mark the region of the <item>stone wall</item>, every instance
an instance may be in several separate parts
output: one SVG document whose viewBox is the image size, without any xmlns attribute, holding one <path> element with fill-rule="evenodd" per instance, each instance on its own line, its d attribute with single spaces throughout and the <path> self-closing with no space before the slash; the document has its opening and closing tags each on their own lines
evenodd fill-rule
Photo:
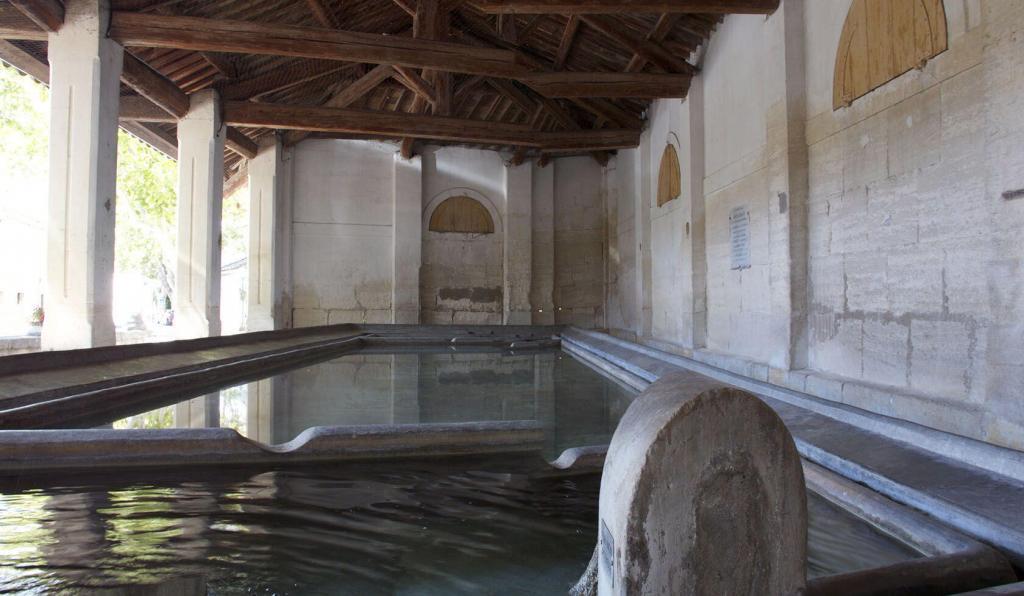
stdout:
<svg viewBox="0 0 1024 596">
<path fill-rule="evenodd" d="M 417 295 L 407 296 L 406 283 L 418 288 L 418 319 L 429 324 L 573 323 L 585 327 L 604 326 L 606 177 L 601 166 L 590 157 L 553 159 L 544 169 L 530 162 L 517 166 L 508 165 L 509 155 L 461 147 L 426 147 L 412 163 L 400 159 L 395 144 L 358 141 L 311 139 L 298 144 L 292 155 L 293 240 L 292 245 L 295 326 L 357 322 L 413 322 Z M 427 229 L 431 213 L 445 198 L 468 195 L 486 207 L 496 226 L 493 234 L 437 233 Z M 397 245 L 408 249 L 407 234 L 395 238 L 396 205 L 414 204 L 421 205 L 422 240 L 415 240 L 422 251 L 394 252 Z M 395 295 L 403 296 L 402 316 L 397 318 L 392 305 Z M 395 294 L 395 274 L 400 276 L 399 293 Z M 411 267 L 405 262 L 411 255 L 418 261 Z"/>
<path fill-rule="evenodd" d="M 728 16 L 712 37 L 688 99 L 655 101 L 640 148 L 621 152 L 610 165 L 608 306 L 611 331 L 744 373 L 869 410 L 1003 445 L 1024 448 L 1024 274 L 1022 270 L 1024 201 L 1003 199 L 1003 193 L 1024 187 L 1024 4 L 1007 0 L 946 0 L 950 49 L 839 110 L 832 110 L 833 71 L 837 45 L 850 0 L 785 0 L 773 16 Z M 683 196 L 659 208 L 653 203 L 658 164 L 665 145 L 678 137 Z M 748 210 L 750 229 L 750 267 L 732 268 L 729 216 L 737 206 Z"/>
</svg>

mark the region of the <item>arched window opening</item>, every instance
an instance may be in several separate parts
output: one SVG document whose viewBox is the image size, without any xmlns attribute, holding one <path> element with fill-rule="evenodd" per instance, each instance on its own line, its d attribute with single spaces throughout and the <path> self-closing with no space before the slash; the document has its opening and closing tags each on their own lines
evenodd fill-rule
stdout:
<svg viewBox="0 0 1024 596">
<path fill-rule="evenodd" d="M 475 199 L 464 195 L 460 195 L 447 198 L 439 204 L 431 215 L 428 230 L 434 232 L 449 233 L 493 234 L 495 230 L 494 221 L 485 206 Z"/>
<path fill-rule="evenodd" d="M 659 207 L 672 200 L 678 198 L 681 194 L 681 175 L 678 156 L 673 144 L 667 144 L 663 152 L 659 168 L 657 196 L 657 204 Z"/>
<path fill-rule="evenodd" d="M 834 75 L 834 110 L 850 105 L 853 101 L 914 68 L 920 67 L 931 58 L 947 49 L 947 23 L 942 0 L 854 0 L 847 15 L 837 51 Z"/>
</svg>

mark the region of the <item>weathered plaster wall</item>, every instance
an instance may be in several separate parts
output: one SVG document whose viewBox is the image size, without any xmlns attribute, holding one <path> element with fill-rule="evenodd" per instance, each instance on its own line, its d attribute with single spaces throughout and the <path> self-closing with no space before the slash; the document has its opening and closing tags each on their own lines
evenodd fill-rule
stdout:
<svg viewBox="0 0 1024 596">
<path fill-rule="evenodd" d="M 392 293 L 393 153 L 394 145 L 359 141 L 306 140 L 295 147 L 293 208 L 294 318 L 296 326 L 358 322 L 384 323 L 390 321 Z"/>
<path fill-rule="evenodd" d="M 1024 448 L 1024 239 L 1024 200 L 1005 200 L 1001 194 L 1024 186 L 1024 3 L 1008 1 L 947 0 L 949 50 L 842 109 L 832 111 L 832 81 L 836 47 L 850 0 L 786 0 L 774 16 L 728 16 L 711 40 L 689 99 L 655 102 L 641 148 L 621 152 L 610 168 L 617 192 L 609 194 L 609 327 L 618 334 L 638 333 L 642 340 L 733 370 L 867 409 L 1003 445 Z M 684 196 L 659 208 L 653 205 L 658 160 L 672 133 L 679 135 Z M 750 212 L 751 267 L 730 269 L 729 211 L 744 205 Z M 687 242 L 684 225 L 700 221 L 704 209 L 706 242 Z M 701 271 L 706 271 L 706 341 L 700 341 Z M 704 187 L 687 190 L 688 166 Z M 688 324 L 679 304 L 689 305 L 696 317 Z M 650 274 L 644 272 L 649 246 Z"/>
<path fill-rule="evenodd" d="M 605 176 L 601 166 L 591 157 L 569 157 L 555 160 L 549 167 L 554 167 L 554 303 L 556 310 L 556 322 L 588 327 L 605 327 L 605 240 L 606 236 L 605 213 Z"/>
</svg>

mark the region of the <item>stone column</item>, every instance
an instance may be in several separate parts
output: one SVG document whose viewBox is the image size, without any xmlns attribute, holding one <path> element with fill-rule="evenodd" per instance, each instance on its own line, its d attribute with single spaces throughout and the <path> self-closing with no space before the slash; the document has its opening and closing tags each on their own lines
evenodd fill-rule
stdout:
<svg viewBox="0 0 1024 596">
<path fill-rule="evenodd" d="M 706 346 L 707 330 L 705 204 L 703 185 L 705 167 L 704 156 L 704 121 L 703 86 L 702 77 L 693 77 L 686 99 L 682 104 L 683 116 L 686 123 L 686 134 L 682 141 L 685 146 L 682 166 L 683 178 L 687 183 L 683 196 L 688 196 L 687 213 L 688 227 L 684 232 L 683 274 L 684 284 L 689 284 L 683 293 L 687 298 L 682 306 L 686 347 L 697 349 Z"/>
<path fill-rule="evenodd" d="M 532 246 L 531 255 L 531 275 L 530 300 L 532 308 L 532 324 L 549 325 L 554 323 L 555 317 L 553 298 L 554 276 L 554 166 L 549 164 L 545 167 L 535 167 L 532 172 L 531 225 Z"/>
<path fill-rule="evenodd" d="M 119 84 L 123 55 L 122 47 L 105 37 L 110 14 L 108 2 L 93 0 L 69 0 L 66 4 L 65 25 L 57 32 L 49 35 L 48 52 L 50 67 L 51 106 L 49 201 L 45 306 L 46 318 L 41 340 L 43 349 L 66 349 L 113 345 L 115 340 L 112 310 Z"/>
<path fill-rule="evenodd" d="M 533 162 L 527 161 L 517 166 L 505 165 L 505 196 L 503 268 L 504 288 L 503 323 L 507 325 L 529 325 L 532 321 L 531 305 L 532 255 L 532 182 Z"/>
<path fill-rule="evenodd" d="M 249 247 L 248 267 L 249 275 L 247 323 L 247 331 L 259 331 L 289 328 L 291 324 L 291 233 L 290 160 L 279 138 L 275 137 L 271 144 L 261 147 L 258 155 L 248 163 L 250 196 Z"/>
<path fill-rule="evenodd" d="M 651 223 L 651 206 L 653 202 L 653 189 L 657 187 L 652 180 L 657 178 L 657 170 L 651 162 L 651 137 L 649 129 L 641 135 L 641 141 L 635 156 L 637 162 L 635 171 L 639 174 L 634 177 L 634 193 L 636 209 L 634 223 L 636 227 L 635 238 L 636 243 L 637 299 L 638 316 L 637 321 L 637 336 L 644 338 L 650 337 L 652 333 L 653 304 L 652 300 L 653 282 L 651 243 L 652 236 Z"/>
<path fill-rule="evenodd" d="M 219 95 L 213 90 L 203 90 L 192 95 L 190 110 L 178 123 L 178 262 L 176 282 L 175 319 L 176 333 L 180 339 L 220 335 L 220 314 L 221 225 L 223 182 L 223 159 L 225 128 L 221 120 Z"/>
<path fill-rule="evenodd" d="M 420 315 L 419 288 L 422 241 L 422 158 L 418 155 L 405 160 L 397 152 L 394 157 L 393 238 L 392 322 L 398 324 L 418 324 Z"/>
<path fill-rule="evenodd" d="M 246 436 L 250 439 L 266 444 L 274 444 L 280 440 L 288 440 L 292 437 L 282 437 L 276 432 L 281 422 L 280 412 L 287 409 L 290 389 L 290 375 L 282 374 L 247 384 L 247 405 Z"/>
<path fill-rule="evenodd" d="M 766 75 L 765 100 L 768 107 L 766 132 L 768 173 L 770 186 L 770 276 L 772 323 L 772 335 L 782 344 L 772 351 L 771 364 L 773 368 L 788 370 L 807 367 L 807 282 L 808 248 L 807 220 L 808 184 L 808 151 L 805 130 L 806 119 L 803 0 L 789 0 L 766 21 L 766 42 L 765 55 L 783 57 L 769 62 L 774 71 Z"/>
</svg>

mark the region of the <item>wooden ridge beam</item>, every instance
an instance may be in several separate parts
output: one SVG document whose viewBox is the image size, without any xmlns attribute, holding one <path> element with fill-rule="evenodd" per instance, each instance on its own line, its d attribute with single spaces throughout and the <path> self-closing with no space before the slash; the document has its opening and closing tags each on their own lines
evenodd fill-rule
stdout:
<svg viewBox="0 0 1024 596">
<path fill-rule="evenodd" d="M 29 19 L 44 31 L 51 32 L 55 32 L 59 30 L 63 24 L 64 18 L 64 6 L 57 0 L 9 0 L 10 4 L 19 10 Z"/>
<path fill-rule="evenodd" d="M 350 133 L 402 138 L 423 138 L 447 141 L 535 147 L 553 151 L 584 151 L 607 150 L 635 147 L 639 142 L 639 130 L 614 129 L 541 132 L 524 125 L 488 122 L 468 119 L 389 112 L 322 107 L 306 107 L 233 101 L 224 103 L 224 123 L 235 126 L 259 127 L 333 133 Z"/>
<path fill-rule="evenodd" d="M 267 24 L 242 21 L 132 13 L 115 11 L 112 15 L 109 36 L 125 46 L 153 47 L 326 59 L 377 64 L 396 64 L 404 66 L 492 76 L 514 77 L 528 71 L 518 54 L 508 50 L 472 47 L 448 42 L 388 35 L 331 30 L 322 28 Z"/>
<path fill-rule="evenodd" d="M 635 13 L 699 13 L 722 14 L 770 14 L 778 8 L 779 0 L 472 0 L 472 4 L 485 13 L 496 14 L 512 13 L 523 14 L 612 14 Z"/>
</svg>

